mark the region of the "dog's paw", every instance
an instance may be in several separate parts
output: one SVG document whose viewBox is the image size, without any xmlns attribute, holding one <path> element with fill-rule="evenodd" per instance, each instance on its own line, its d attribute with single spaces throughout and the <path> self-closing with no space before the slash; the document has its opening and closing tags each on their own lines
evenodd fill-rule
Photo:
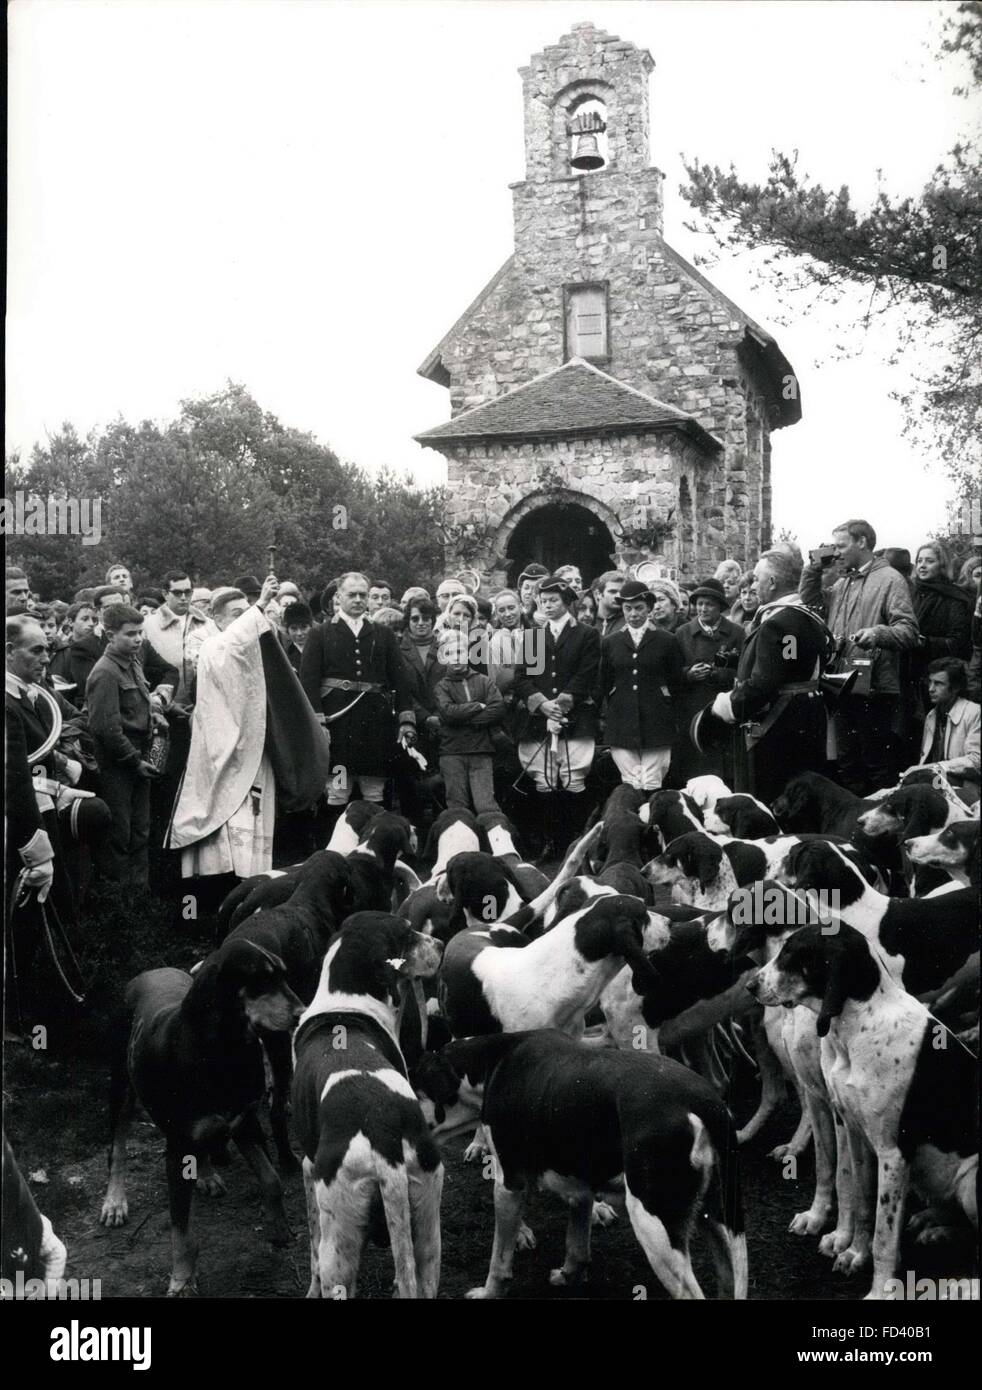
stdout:
<svg viewBox="0 0 982 1390">
<path fill-rule="evenodd" d="M 215 1198 L 223 1196 L 227 1193 L 227 1187 L 223 1179 L 214 1170 L 197 1176 L 196 1185 L 198 1192 L 210 1198 Z"/>
<path fill-rule="evenodd" d="M 99 1219 L 101 1224 L 109 1228 L 120 1227 L 128 1222 L 128 1204 L 125 1196 L 117 1198 L 108 1196 L 104 1200 Z"/>
<path fill-rule="evenodd" d="M 473 1300 L 480 1299 L 484 1299 L 492 1297 L 483 1285 L 469 1290 L 465 1293 L 465 1298 Z"/>
<path fill-rule="evenodd" d="M 528 1250 L 536 1248 L 537 1241 L 533 1232 L 529 1226 L 523 1221 L 520 1225 L 516 1239 L 516 1250 Z"/>
<path fill-rule="evenodd" d="M 914 1243 L 919 1246 L 935 1246 L 956 1243 L 963 1233 L 958 1228 L 938 1222 L 939 1223 L 921 1226 L 914 1237 Z"/>
<path fill-rule="evenodd" d="M 852 1243 L 852 1230 L 837 1228 L 822 1236 L 819 1243 L 819 1253 L 828 1258 L 836 1257 Z"/>
<path fill-rule="evenodd" d="M 489 1151 L 486 1145 L 478 1139 L 474 1139 L 468 1144 L 463 1153 L 463 1162 L 469 1164 L 482 1161 L 485 1156 Z"/>
<path fill-rule="evenodd" d="M 788 1228 L 790 1233 L 797 1235 L 817 1235 L 821 1233 L 827 1223 L 830 1213 L 826 1210 L 809 1209 L 794 1216 Z"/>
<path fill-rule="evenodd" d="M 838 1254 L 833 1265 L 833 1272 L 848 1276 L 856 1273 L 869 1261 L 870 1253 L 869 1248 L 864 1245 L 852 1244 Z"/>
<path fill-rule="evenodd" d="M 591 1225 L 605 1227 L 614 1223 L 618 1218 L 617 1213 L 614 1208 L 604 1201 L 595 1201 L 592 1208 L 591 1217 Z"/>
<path fill-rule="evenodd" d="M 551 1270 L 549 1274 L 549 1282 L 552 1287 L 566 1287 L 587 1282 L 589 1270 L 589 1265 L 577 1265 L 571 1271 L 563 1267 Z"/>
<path fill-rule="evenodd" d="M 796 1143 L 792 1140 L 778 1145 L 768 1152 L 767 1158 L 777 1163 L 782 1163 L 788 1158 L 799 1158 L 808 1147 L 807 1138 L 804 1144 Z"/>
<path fill-rule="evenodd" d="M 185 1280 L 176 1280 L 172 1277 L 168 1289 L 167 1298 L 187 1298 L 199 1296 L 199 1289 L 196 1279 L 192 1277 Z"/>
</svg>

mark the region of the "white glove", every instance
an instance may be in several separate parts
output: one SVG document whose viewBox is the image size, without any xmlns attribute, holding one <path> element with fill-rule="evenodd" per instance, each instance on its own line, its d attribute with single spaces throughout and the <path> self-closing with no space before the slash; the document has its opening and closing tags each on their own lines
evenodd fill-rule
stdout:
<svg viewBox="0 0 982 1390">
<path fill-rule="evenodd" d="M 733 711 L 729 692 L 720 692 L 715 698 L 711 707 L 713 714 L 728 724 L 735 724 L 736 720 Z"/>
<path fill-rule="evenodd" d="M 24 881 L 25 885 L 37 890 L 37 898 L 39 903 L 45 903 L 53 881 L 54 861 L 52 860 L 45 863 L 29 869 L 26 872 Z"/>
</svg>

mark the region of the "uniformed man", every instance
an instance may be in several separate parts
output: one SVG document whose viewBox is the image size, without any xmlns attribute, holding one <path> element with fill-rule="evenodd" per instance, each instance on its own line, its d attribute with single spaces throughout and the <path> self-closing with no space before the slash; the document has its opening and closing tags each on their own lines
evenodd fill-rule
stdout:
<svg viewBox="0 0 982 1390">
<path fill-rule="evenodd" d="M 524 770 L 532 777 L 543 809 L 546 837 L 543 858 L 561 854 L 583 825 L 588 808 L 584 785 L 593 761 L 597 728 L 597 712 L 593 697 L 599 671 L 601 642 L 597 630 L 576 621 L 571 611 L 577 602 L 576 590 L 556 576 L 542 580 L 538 589 L 538 609 L 543 619 L 531 660 L 527 651 L 515 669 L 515 693 L 526 705 L 528 717 L 519 745 L 519 757 Z"/>
<path fill-rule="evenodd" d="M 741 654 L 733 690 L 719 693 L 711 706 L 713 714 L 730 724 L 744 725 L 735 745 L 735 791 L 747 792 L 770 804 L 792 777 L 804 771 L 819 771 L 825 766 L 827 719 L 819 678 L 833 646 L 825 620 L 805 605 L 797 591 L 800 567 L 792 555 L 774 549 L 761 555 L 753 572 L 760 603 Z"/>
<path fill-rule="evenodd" d="M 304 647 L 301 665 L 301 682 L 313 708 L 321 715 L 330 735 L 332 776 L 326 788 L 329 814 L 329 832 L 358 783 L 361 798 L 381 804 L 389 767 L 399 741 L 413 744 L 416 732 L 409 675 L 394 632 L 367 619 L 369 581 L 365 575 L 353 571 L 341 576 L 337 592 L 338 612 L 311 630 Z"/>
</svg>

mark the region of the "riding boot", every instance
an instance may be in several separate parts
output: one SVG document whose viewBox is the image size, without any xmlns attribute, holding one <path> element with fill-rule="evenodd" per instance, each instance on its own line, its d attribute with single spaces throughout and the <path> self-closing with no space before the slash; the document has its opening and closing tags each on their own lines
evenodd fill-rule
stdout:
<svg viewBox="0 0 982 1390">
<path fill-rule="evenodd" d="M 543 845 L 534 862 L 537 867 L 541 867 L 561 857 L 560 842 L 562 830 L 562 815 L 561 800 L 565 793 L 557 791 L 549 793 L 537 793 L 535 798 L 536 822 L 536 829 Z"/>
</svg>

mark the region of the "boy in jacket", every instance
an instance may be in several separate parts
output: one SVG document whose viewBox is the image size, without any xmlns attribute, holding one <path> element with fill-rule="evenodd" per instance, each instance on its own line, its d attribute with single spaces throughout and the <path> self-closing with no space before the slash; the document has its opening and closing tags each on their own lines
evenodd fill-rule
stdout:
<svg viewBox="0 0 982 1390">
<path fill-rule="evenodd" d="M 143 641 L 143 616 L 123 602 L 107 608 L 103 619 L 109 640 L 104 655 L 95 663 L 86 685 L 90 732 L 93 736 L 100 776 L 100 791 L 113 816 L 106 847 L 106 873 L 109 878 L 139 888 L 148 888 L 148 851 L 151 778 L 156 774 L 146 758 L 152 735 L 150 692 L 138 657 Z"/>
<path fill-rule="evenodd" d="M 477 814 L 499 810 L 493 791 L 493 743 L 490 731 L 501 724 L 505 717 L 505 706 L 502 696 L 490 678 L 472 669 L 469 664 L 467 636 L 459 631 L 447 630 L 440 639 L 438 657 L 447 674 L 436 684 L 435 698 L 440 720 L 440 767 L 445 783 L 448 809 L 471 809 Z"/>
</svg>

